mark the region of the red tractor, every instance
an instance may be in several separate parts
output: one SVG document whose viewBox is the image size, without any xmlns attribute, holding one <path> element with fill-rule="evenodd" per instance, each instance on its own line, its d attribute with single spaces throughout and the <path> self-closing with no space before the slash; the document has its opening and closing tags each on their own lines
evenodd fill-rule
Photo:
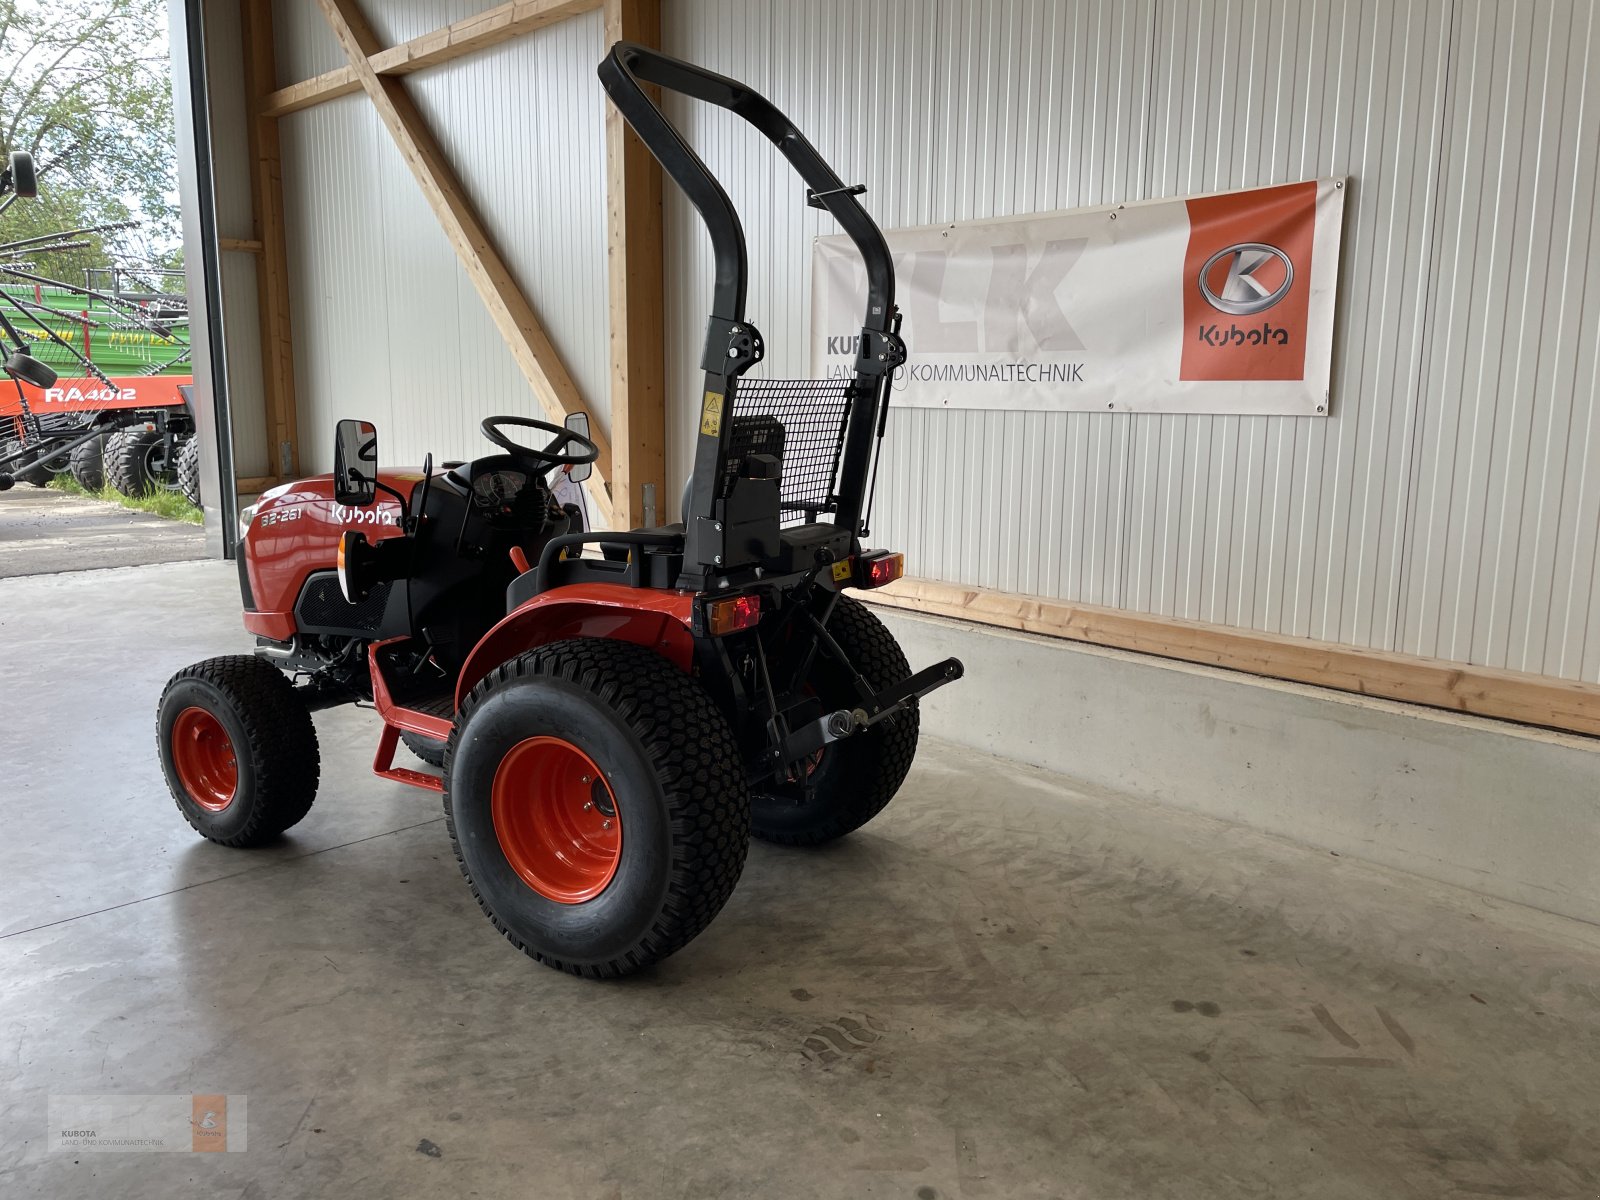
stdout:
<svg viewBox="0 0 1600 1200">
<path fill-rule="evenodd" d="M 599 67 L 610 97 L 703 215 L 718 264 L 694 463 L 680 524 L 622 532 L 574 532 L 578 510 L 554 499 L 551 479 L 587 473 L 598 453 L 581 415 L 564 427 L 511 415 L 482 422 L 498 453 L 436 470 L 380 471 L 372 425 L 340 421 L 334 473 L 274 488 L 252 509 L 238 561 L 247 628 L 258 637 L 257 655 L 211 659 L 178 672 L 159 701 L 158 734 L 162 766 L 181 813 L 205 837 L 235 847 L 268 842 L 307 814 L 318 786 L 319 754 L 311 710 L 370 701 L 383 723 L 374 769 L 382 777 L 440 792 L 461 870 L 486 914 L 511 942 L 545 964 L 592 977 L 622 976 L 675 952 L 705 928 L 733 892 L 752 836 L 792 845 L 818 845 L 852 832 L 880 812 L 902 784 L 917 750 L 919 697 L 962 675 L 954 658 L 913 674 L 892 635 L 848 590 L 879 586 L 901 575 L 901 555 L 864 549 L 869 481 L 884 427 L 889 379 L 904 359 L 891 260 L 881 233 L 856 198 L 780 111 L 741 83 L 624 42 Z M 869 277 L 866 315 L 853 377 L 831 381 L 745 379 L 763 356 L 763 338 L 745 318 L 746 264 L 742 226 L 725 192 L 640 86 L 654 84 L 733 110 L 772 140 L 861 250 Z M 401 740 L 440 774 L 393 764 Z"/>
</svg>

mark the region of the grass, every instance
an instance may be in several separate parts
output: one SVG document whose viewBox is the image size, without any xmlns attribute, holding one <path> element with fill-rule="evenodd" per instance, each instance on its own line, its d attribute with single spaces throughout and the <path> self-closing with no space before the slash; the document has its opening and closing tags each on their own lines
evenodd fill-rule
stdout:
<svg viewBox="0 0 1600 1200">
<path fill-rule="evenodd" d="M 203 512 L 188 502 L 182 493 L 163 489 L 152 490 L 139 497 L 127 497 L 108 485 L 94 491 L 83 488 L 70 474 L 64 473 L 57 476 L 49 487 L 65 493 L 117 504 L 125 508 L 195 525 L 203 525 Z"/>
</svg>

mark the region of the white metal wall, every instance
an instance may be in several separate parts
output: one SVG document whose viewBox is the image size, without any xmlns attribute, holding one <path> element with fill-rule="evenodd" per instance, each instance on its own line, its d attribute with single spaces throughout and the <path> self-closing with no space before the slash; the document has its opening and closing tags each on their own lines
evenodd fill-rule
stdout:
<svg viewBox="0 0 1600 1200">
<path fill-rule="evenodd" d="M 879 0 L 666 0 L 666 49 L 756 84 L 791 114 L 847 180 L 868 183 L 867 205 L 887 228 L 1349 175 L 1331 418 L 895 411 L 873 540 L 907 549 L 912 571 L 929 577 L 1588 680 L 1600 679 L 1600 606 L 1591 595 L 1600 527 L 1600 430 L 1593 419 L 1600 368 L 1600 209 L 1596 209 L 1600 18 L 1589 2 L 1472 0 Z M 671 110 L 745 213 L 754 275 L 748 313 L 767 335 L 770 374 L 805 374 L 812 236 L 835 231 L 763 142 L 723 114 L 680 101 Z M 708 248 L 691 209 L 668 191 L 669 354 L 673 377 L 669 472 L 680 479 L 689 459 L 696 361 L 710 292 Z"/>
<path fill-rule="evenodd" d="M 281 121 L 302 467 L 325 470 L 331 461 L 333 421 L 352 415 L 378 422 L 382 458 L 391 464 L 420 462 L 424 453 L 465 458 L 488 452 L 476 423 L 492 413 L 544 416 L 369 100 L 355 94 L 288 116 Z M 517 275 L 601 426 L 609 425 L 603 95 L 593 72 L 602 54 L 602 24 L 596 12 L 407 77 L 407 84 L 451 160 L 502 255 Z M 343 64 L 344 58 L 314 0 L 282 0 L 275 9 L 280 80 L 290 83 Z M 380 39 L 391 45 L 489 7 L 485 2 L 389 0 L 362 5 Z"/>
<path fill-rule="evenodd" d="M 1600 270 L 1600 179 L 1600 14 L 1579 0 L 805 0 L 664 0 L 666 49 L 754 83 L 787 109 L 889 228 L 1342 175 L 1350 176 L 1330 418 L 896 411 L 884 459 L 874 540 L 906 548 L 914 572 L 935 578 L 1588 680 L 1600 680 L 1600 605 L 1591 596 L 1600 536 Z M 332 420 L 348 414 L 381 421 L 387 462 L 474 451 L 482 414 L 532 411 L 533 400 L 367 101 L 349 96 L 283 122 L 303 451 L 308 467 L 326 464 Z M 602 423 L 606 423 L 606 331 L 600 18 L 591 15 L 408 78 Z M 669 108 L 745 212 L 753 274 L 749 313 L 767 334 L 771 375 L 805 374 L 812 237 L 834 231 L 770 147 L 728 115 L 677 100 Z M 668 188 L 669 483 L 688 469 L 697 357 L 710 295 L 709 246 L 692 210 Z M 282 80 L 304 79 L 343 61 L 312 0 L 280 0 L 277 15 Z M 382 39 L 399 41 L 487 6 L 486 0 L 388 0 L 363 5 Z"/>
</svg>

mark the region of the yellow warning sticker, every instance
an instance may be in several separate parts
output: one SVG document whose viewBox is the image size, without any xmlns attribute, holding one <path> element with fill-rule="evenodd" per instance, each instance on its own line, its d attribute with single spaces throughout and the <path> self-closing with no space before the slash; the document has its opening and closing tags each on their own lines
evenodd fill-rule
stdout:
<svg viewBox="0 0 1600 1200">
<path fill-rule="evenodd" d="M 845 559 L 834 563 L 831 568 L 833 581 L 840 582 L 848 579 L 851 574 L 851 563 L 849 559 Z"/>
<path fill-rule="evenodd" d="M 700 425 L 701 435 L 714 436 L 720 435 L 724 403 L 724 394 L 708 390 L 704 395 L 702 418 Z"/>
</svg>

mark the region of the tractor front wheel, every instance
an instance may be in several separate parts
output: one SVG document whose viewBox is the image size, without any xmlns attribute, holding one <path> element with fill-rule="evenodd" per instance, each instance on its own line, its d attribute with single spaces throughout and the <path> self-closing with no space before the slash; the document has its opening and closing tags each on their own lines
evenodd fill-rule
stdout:
<svg viewBox="0 0 1600 1200">
<path fill-rule="evenodd" d="M 401 731 L 400 738 L 409 751 L 424 762 L 436 768 L 442 767 L 444 762 L 445 744 L 440 741 L 406 731 Z"/>
<path fill-rule="evenodd" d="M 749 797 L 732 728 L 701 687 L 658 655 L 633 644 L 596 639 L 555 642 L 505 663 L 471 691 L 458 716 L 444 756 L 445 814 L 459 864 L 485 914 L 514 945 L 550 967 L 595 978 L 624 976 L 676 952 L 706 927 L 731 895 L 745 861 L 749 836 Z"/>
<path fill-rule="evenodd" d="M 319 747 L 309 711 L 286 676 L 270 663 L 252 656 L 226 656 L 203 661 L 178 672 L 166 686 L 158 706 L 158 743 L 163 770 L 180 812 L 196 831 L 211 840 L 236 848 L 268 843 L 305 816 L 315 798 L 320 772 Z"/>
</svg>

